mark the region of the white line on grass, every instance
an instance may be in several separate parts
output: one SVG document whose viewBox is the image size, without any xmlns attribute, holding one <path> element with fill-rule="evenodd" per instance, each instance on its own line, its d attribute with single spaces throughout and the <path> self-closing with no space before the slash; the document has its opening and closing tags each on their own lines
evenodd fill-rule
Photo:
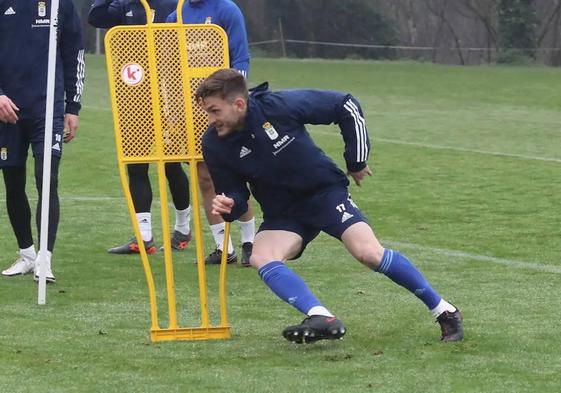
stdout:
<svg viewBox="0 0 561 393">
<path fill-rule="evenodd" d="M 120 197 L 114 196 L 78 196 L 59 196 L 60 201 L 77 202 L 99 202 L 108 201 L 125 200 L 124 196 Z M 35 196 L 33 196 L 28 198 L 29 201 L 37 202 L 38 198 Z"/>
<path fill-rule="evenodd" d="M 102 107 L 87 105 L 82 106 L 83 109 L 86 109 L 98 111 L 110 112 L 113 110 L 109 107 Z"/>
<path fill-rule="evenodd" d="M 453 258 L 457 258 L 468 259 L 502 265 L 515 268 L 535 270 L 550 273 L 561 274 L 561 267 L 523 261 L 499 258 L 483 255 L 475 254 L 454 250 L 443 249 L 423 246 L 416 244 L 392 241 L 384 242 L 392 247 L 401 247 L 440 255 Z"/>
<path fill-rule="evenodd" d="M 457 151 L 494 156 L 514 158 L 528 160 L 532 160 L 550 162 L 561 163 L 561 159 L 549 157 L 543 157 L 509 153 L 489 151 L 452 146 L 428 144 L 424 143 L 412 142 L 381 138 L 372 138 L 374 143 L 378 142 L 402 145 L 406 145 L 430 149 L 437 149 Z M 339 134 L 332 131 L 322 130 L 313 130 L 310 134 L 320 134 L 334 136 L 339 136 Z"/>
<path fill-rule="evenodd" d="M 528 160 L 534 160 L 552 162 L 561 163 L 561 159 L 545 157 L 533 156 L 524 155 L 490 151 L 481 150 L 447 146 L 443 145 L 437 145 L 403 141 L 382 138 L 378 138 L 374 141 L 376 141 L 393 144 L 407 145 L 435 149 L 442 149 L 466 152 L 480 154 L 514 158 L 518 158 Z"/>
<path fill-rule="evenodd" d="M 125 199 L 123 195 L 123 197 L 101 196 L 64 196 L 60 197 L 61 202 L 62 201 L 68 201 L 89 202 L 110 201 L 123 200 Z M 31 201 L 34 198 L 30 198 Z"/>
</svg>

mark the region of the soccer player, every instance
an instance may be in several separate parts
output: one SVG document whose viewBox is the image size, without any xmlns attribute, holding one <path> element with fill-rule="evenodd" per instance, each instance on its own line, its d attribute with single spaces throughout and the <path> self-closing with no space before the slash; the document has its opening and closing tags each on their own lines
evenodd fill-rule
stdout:
<svg viewBox="0 0 561 393">
<path fill-rule="evenodd" d="M 250 58 L 246 30 L 243 15 L 235 3 L 230 0 L 187 0 L 184 4 L 182 12 L 183 22 L 187 24 L 197 24 L 212 23 L 220 26 L 227 32 L 229 43 L 229 50 L 230 66 L 241 73 L 244 77 L 248 76 Z M 216 194 L 206 164 L 202 161 L 197 168 L 198 172 L 199 184 L 203 198 L 204 209 L 217 247 L 205 260 L 205 264 L 219 264 L 223 246 L 224 222 L 221 217 L 212 214 L 212 201 Z M 247 210 L 237 218 L 240 224 L 240 231 L 242 246 L 241 266 L 250 266 L 249 259 L 252 251 L 255 229 L 255 222 L 251 205 L 248 204 Z M 228 263 L 233 263 L 237 261 L 231 237 L 228 241 Z M 174 11 L 168 18 L 168 22 L 177 22 L 177 16 Z"/>
<path fill-rule="evenodd" d="M 1 274 L 5 276 L 25 275 L 36 270 L 36 255 L 31 226 L 31 211 L 26 192 L 26 162 L 30 145 L 33 153 L 35 181 L 40 201 L 42 195 L 43 157 L 44 140 L 50 15 L 50 1 L 25 1 L 7 0 L 0 3 L 0 161 L 6 192 L 6 204 L 9 218 L 20 250 L 17 260 Z M 61 0 L 59 4 L 57 61 L 55 84 L 53 131 L 52 146 L 48 242 L 46 282 L 55 282 L 51 261 L 59 220 L 58 174 L 63 142 L 70 142 L 75 136 L 78 128 L 85 69 L 80 19 L 71 0 Z M 37 226 L 40 226 L 41 202 L 37 206 Z M 38 272 L 34 271 L 34 278 L 38 281 Z"/>
<path fill-rule="evenodd" d="M 305 124 L 338 124 L 345 144 L 344 157 L 349 175 L 358 186 L 372 173 L 367 163 L 370 144 L 362 111 L 358 101 L 349 94 L 331 91 L 313 90 L 269 91 L 266 83 L 254 88 L 249 95 L 244 78 L 233 70 L 220 70 L 208 77 L 197 90 L 196 97 L 209 116 L 210 126 L 203 138 L 203 153 L 218 194 L 213 201 L 213 212 L 228 221 L 234 220 L 246 210 L 249 196 L 248 183 L 252 194 L 261 206 L 264 218 L 255 239 L 251 261 L 266 285 L 279 297 L 307 316 L 302 323 L 285 328 L 282 336 L 293 342 L 306 343 L 324 339 L 342 338 L 346 331 L 345 326 L 313 294 L 302 279 L 285 265 L 285 260 L 299 258 L 308 243 L 322 231 L 340 240 L 353 257 L 373 271 L 384 275 L 417 296 L 427 307 L 442 327 L 441 341 L 460 341 L 463 337 L 462 316 L 459 309 L 443 299 L 409 260 L 397 251 L 383 248 L 377 239 L 363 214 L 352 200 L 348 192 L 349 182 L 344 172 L 315 144 L 306 130 Z"/>
<path fill-rule="evenodd" d="M 179 163 L 165 163 L 165 171 L 175 209 L 175 226 L 171 238 L 171 250 L 176 251 L 181 251 L 185 249 L 192 238 L 190 227 L 190 216 L 191 210 L 190 203 L 189 184 L 186 174 Z M 149 164 L 128 164 L 127 169 L 129 180 L 129 187 L 144 246 L 148 255 L 157 252 L 152 233 L 151 215 L 152 191 L 148 172 Z M 119 25 L 146 25 L 146 12 L 139 0 L 95 0 L 90 9 L 88 16 L 88 21 L 92 26 L 100 28 L 108 28 Z M 149 0 L 149 5 L 152 11 L 152 20 L 156 23 L 163 23 L 169 14 L 177 8 L 177 0 Z M 136 238 L 134 237 L 124 244 L 108 249 L 108 253 L 119 254 L 130 254 L 139 252 L 139 248 Z"/>
</svg>

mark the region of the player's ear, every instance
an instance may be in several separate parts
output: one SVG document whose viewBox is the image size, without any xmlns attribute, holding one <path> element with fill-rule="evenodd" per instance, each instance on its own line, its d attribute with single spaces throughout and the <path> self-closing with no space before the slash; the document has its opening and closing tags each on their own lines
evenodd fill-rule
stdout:
<svg viewBox="0 0 561 393">
<path fill-rule="evenodd" d="M 247 102 L 243 97 L 239 96 L 234 100 L 234 105 L 238 111 L 243 112 L 245 112 L 247 106 Z"/>
</svg>

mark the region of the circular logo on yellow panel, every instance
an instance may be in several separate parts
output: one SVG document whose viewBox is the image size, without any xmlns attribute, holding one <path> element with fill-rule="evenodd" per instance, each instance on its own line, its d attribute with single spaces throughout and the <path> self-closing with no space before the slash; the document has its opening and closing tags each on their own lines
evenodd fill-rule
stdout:
<svg viewBox="0 0 561 393">
<path fill-rule="evenodd" d="M 123 82 L 128 85 L 133 86 L 140 84 L 143 80 L 144 76 L 144 71 L 142 67 L 138 64 L 134 63 L 129 63 L 122 68 L 121 75 Z"/>
</svg>

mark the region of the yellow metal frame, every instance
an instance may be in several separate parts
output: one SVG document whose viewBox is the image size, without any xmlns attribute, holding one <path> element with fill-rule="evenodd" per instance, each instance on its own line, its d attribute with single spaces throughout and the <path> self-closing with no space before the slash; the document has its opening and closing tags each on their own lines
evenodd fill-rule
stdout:
<svg viewBox="0 0 561 393">
<path fill-rule="evenodd" d="M 178 23 L 156 24 L 147 17 L 147 26 L 117 26 L 108 31 L 105 38 L 105 45 L 120 178 L 138 244 L 143 244 L 126 175 L 125 165 L 139 163 L 153 163 L 157 165 L 159 192 L 160 196 L 167 298 L 169 319 L 167 329 L 159 325 L 155 283 L 148 257 L 144 247 L 140 247 L 140 255 L 148 286 L 151 314 L 150 338 L 154 341 L 227 339 L 231 337 L 226 308 L 226 281 L 227 247 L 224 247 L 219 274 L 219 295 L 220 319 L 217 327 L 210 324 L 208 307 L 207 280 L 204 259 L 198 186 L 197 163 L 202 161 L 200 142 L 201 129 L 195 130 L 195 110 L 192 97 L 194 88 L 193 81 L 200 81 L 218 69 L 229 67 L 228 39 L 224 30 L 216 25 L 183 25 L 182 20 L 182 11 L 184 0 L 179 0 L 177 11 Z M 189 162 L 190 172 L 198 276 L 201 325 L 197 327 L 178 327 L 177 318 L 173 262 L 172 258 L 165 168 L 166 162 Z M 169 109 L 165 83 L 168 70 L 159 65 L 157 56 L 162 50 L 173 60 L 179 59 L 179 76 L 174 74 L 176 85 L 175 101 L 184 102 L 178 107 Z M 131 61 L 146 68 L 146 78 L 138 82 L 138 86 L 148 82 L 142 87 L 144 94 L 134 90 L 141 87 L 127 85 L 122 74 Z M 199 52 L 196 67 L 191 64 L 187 37 L 191 34 L 207 34 L 212 38 L 206 41 L 190 43 Z M 177 47 L 161 49 L 168 41 L 157 42 L 156 34 L 177 38 Z M 183 142 L 173 146 L 177 151 L 170 153 L 168 149 L 171 143 L 168 139 L 170 132 L 175 132 L 177 138 Z M 146 114 L 151 124 L 139 125 L 137 115 L 131 118 L 125 115 L 131 111 L 140 115 Z M 146 0 L 141 0 L 147 16 L 152 14 Z M 179 125 L 179 134 L 186 133 L 177 137 L 177 124 L 170 125 L 176 119 L 185 119 Z M 224 235 L 227 240 L 230 235 L 230 224 L 227 222 Z M 205 64 L 206 53 L 212 55 L 211 64 Z M 131 48 L 131 38 L 140 42 Z M 148 134 L 142 129 L 152 127 Z M 134 56 L 139 47 L 138 58 Z"/>
</svg>

